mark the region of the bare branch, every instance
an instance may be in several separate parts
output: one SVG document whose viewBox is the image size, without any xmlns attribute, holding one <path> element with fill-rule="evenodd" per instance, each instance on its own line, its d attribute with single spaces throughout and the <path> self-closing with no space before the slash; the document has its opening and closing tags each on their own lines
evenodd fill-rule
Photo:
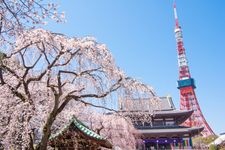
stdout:
<svg viewBox="0 0 225 150">
<path fill-rule="evenodd" d="M 43 53 L 45 57 L 45 59 L 50 66 L 50 62 L 45 52 L 46 49 L 44 44 L 45 43 L 41 42 L 43 49 Z M 40 49 L 39 46 L 38 48 Z"/>
<path fill-rule="evenodd" d="M 75 53 L 70 52 L 70 50 L 67 50 L 68 53 L 70 53 L 70 58 L 65 62 L 61 64 L 57 64 L 54 66 L 63 66 L 67 65 L 76 54 L 78 54 L 78 53 L 81 49 L 79 47 L 79 49 L 74 52 Z"/>
<path fill-rule="evenodd" d="M 62 93 L 62 86 L 61 79 L 60 72 L 58 72 L 57 77 L 58 87 L 59 95 L 62 95 L 63 91 Z"/>
<path fill-rule="evenodd" d="M 18 92 L 18 90 L 11 86 L 7 84 L 7 85 L 13 94 L 19 98 L 24 102 L 26 102 L 26 98 L 22 93 Z"/>
<path fill-rule="evenodd" d="M 101 94 L 85 94 L 78 96 L 79 100 L 81 98 L 93 98 L 91 97 L 96 98 L 103 98 L 110 94 L 111 93 L 117 90 L 121 87 L 121 83 L 119 83 L 123 80 L 122 79 L 121 77 L 117 82 L 110 87 L 109 90 Z"/>
<path fill-rule="evenodd" d="M 46 70 L 45 70 L 41 73 L 40 74 L 38 77 L 34 77 L 27 80 L 27 82 L 28 84 L 33 81 L 37 81 L 41 80 L 43 76 L 47 73 L 47 69 L 51 69 L 60 57 L 63 53 L 64 52 L 59 52 L 58 54 L 52 62 L 53 63 L 51 63 L 48 65 Z"/>
<path fill-rule="evenodd" d="M 60 75 L 61 73 L 70 74 L 71 74 L 77 77 L 78 75 L 78 74 L 72 71 L 61 70 L 59 71 Z"/>
<path fill-rule="evenodd" d="M 84 101 L 85 100 L 78 99 L 77 101 L 84 103 L 83 104 L 91 106 L 96 108 L 100 108 L 114 112 L 118 113 L 118 111 L 114 109 L 109 108 L 104 106 L 99 105 L 95 105 L 95 104 Z M 75 98 L 75 100 L 76 100 L 76 99 Z"/>
<path fill-rule="evenodd" d="M 16 14 L 16 13 L 13 12 L 8 6 L 5 1 L 6 0 L 2 0 L 3 3 L 11 14 L 12 14 L 17 21 L 18 25 L 22 25 L 21 24 Z"/>
<path fill-rule="evenodd" d="M 22 80 L 20 76 L 16 74 L 16 72 L 7 66 L 3 64 L 2 67 L 3 68 L 9 72 L 14 76 L 20 81 Z"/>
</svg>

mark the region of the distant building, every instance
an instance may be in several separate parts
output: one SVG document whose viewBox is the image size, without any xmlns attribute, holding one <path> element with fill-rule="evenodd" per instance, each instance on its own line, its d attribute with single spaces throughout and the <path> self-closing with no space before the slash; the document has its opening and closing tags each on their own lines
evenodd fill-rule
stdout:
<svg viewBox="0 0 225 150">
<path fill-rule="evenodd" d="M 143 150 L 160 149 L 192 149 L 192 137 L 200 133 L 203 129 L 203 127 L 187 127 L 180 125 L 190 117 L 193 112 L 192 110 L 176 110 L 171 97 L 167 96 L 168 97 L 161 97 L 158 101 L 157 105 L 153 105 L 151 100 L 147 99 L 119 100 L 119 107 L 121 112 L 124 113 L 131 118 L 136 129 L 140 132 L 141 136 L 141 140 L 142 142 L 137 145 L 137 149 Z"/>
<path fill-rule="evenodd" d="M 223 144 L 224 143 L 225 145 L 225 133 L 221 133 L 219 137 L 215 139 L 212 143 L 209 144 L 212 145 L 210 144 L 218 145 Z"/>
</svg>

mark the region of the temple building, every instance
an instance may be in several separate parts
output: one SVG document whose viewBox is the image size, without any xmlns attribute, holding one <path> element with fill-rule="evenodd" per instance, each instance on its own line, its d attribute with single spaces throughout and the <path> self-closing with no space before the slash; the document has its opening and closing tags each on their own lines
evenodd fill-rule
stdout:
<svg viewBox="0 0 225 150">
<path fill-rule="evenodd" d="M 112 144 L 107 140 L 103 138 L 103 137 L 91 130 L 85 125 L 80 121 L 74 117 L 71 120 L 68 124 L 57 133 L 50 137 L 49 144 L 47 144 L 56 150 L 99 150 L 102 148 L 112 149 Z"/>
<path fill-rule="evenodd" d="M 194 110 L 177 110 L 174 105 L 171 97 L 167 96 L 168 97 L 160 97 L 156 105 L 153 105 L 151 100 L 147 99 L 119 100 L 119 105 L 120 111 L 130 117 L 136 129 L 139 131 L 141 140 L 143 142 L 137 144 L 137 150 L 166 149 L 192 149 L 192 137 L 199 134 L 203 129 L 203 127 L 190 127 L 182 126 L 182 123 L 190 117 Z"/>
</svg>

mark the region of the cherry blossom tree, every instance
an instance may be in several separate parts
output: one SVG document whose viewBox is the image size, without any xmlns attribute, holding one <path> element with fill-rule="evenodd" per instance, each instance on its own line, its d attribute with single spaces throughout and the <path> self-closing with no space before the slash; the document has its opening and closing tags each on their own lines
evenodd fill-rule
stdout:
<svg viewBox="0 0 225 150">
<path fill-rule="evenodd" d="M 35 149 L 46 150 L 48 141 L 52 133 L 56 133 L 73 115 L 78 116 L 84 114 L 83 110 L 88 106 L 99 108 L 104 108 L 113 111 L 109 106 L 113 106 L 116 101 L 119 93 L 119 97 L 127 96 L 142 96 L 152 98 L 156 96 L 152 88 L 126 76 L 124 72 L 116 65 L 112 56 L 106 46 L 97 42 L 95 39 L 89 37 L 79 38 L 72 38 L 61 34 L 57 34 L 36 27 L 45 23 L 43 19 L 50 17 L 58 22 L 62 21 L 63 15 L 56 12 L 56 4 L 44 4 L 42 0 L 0 0 L 0 45 L 2 53 L 0 65 L 0 69 L 3 73 L 1 77 L 0 94 L 0 141 L 3 145 L 5 149 Z M 106 106 L 105 102 L 111 99 L 111 104 Z M 133 130 L 128 126 L 123 128 L 129 131 Z M 118 124 L 124 122 L 118 118 Z M 110 116 L 103 116 L 107 118 L 110 119 Z M 104 126 L 111 126 L 110 123 Z M 111 140 L 116 143 L 112 137 Z M 108 134 L 104 136 L 110 137 Z"/>
<path fill-rule="evenodd" d="M 1 88 L 5 91 L 6 97 L 10 94 L 13 100 L 11 105 L 14 107 L 11 114 L 6 124 L 10 129 L 4 134 L 10 138 L 5 138 L 9 145 L 18 145 L 25 148 L 29 145 L 33 145 L 34 140 L 37 136 L 34 131 L 38 128 L 31 125 L 38 120 L 41 124 L 37 127 L 43 131 L 38 133 L 40 138 L 39 143 L 35 149 L 46 149 L 47 143 L 50 136 L 53 124 L 57 117 L 66 107 L 72 101 L 78 102 L 85 105 L 103 108 L 104 106 L 98 105 L 90 99 L 97 99 L 101 100 L 116 92 L 122 93 L 135 92 L 139 91 L 143 92 L 150 97 L 154 96 L 152 88 L 140 83 L 133 79 L 126 76 L 116 65 L 109 51 L 105 45 L 97 43 L 93 38 L 70 38 L 63 35 L 56 34 L 40 29 L 26 31 L 18 37 L 15 45 L 3 60 L 1 66 L 4 70 L 4 75 L 3 77 L 4 83 Z M 8 101 L 8 98 L 3 97 L 3 99 Z"/>
<path fill-rule="evenodd" d="M 95 131 L 102 136 L 112 143 L 112 144 L 114 148 L 127 149 L 135 149 L 136 147 L 136 142 L 139 136 L 139 134 L 137 130 L 134 127 L 130 119 L 131 118 L 129 118 L 122 116 L 121 116 L 117 113 L 110 113 L 102 114 L 94 112 L 89 112 L 89 115 L 85 118 L 82 119 L 87 122 L 88 122 L 91 129 Z"/>
<path fill-rule="evenodd" d="M 0 30 L 1 44 L 13 44 L 15 37 L 16 36 L 20 34 L 25 30 L 37 27 L 38 25 L 42 25 L 47 23 L 45 20 L 49 18 L 56 21 L 57 22 L 63 22 L 64 20 L 64 13 L 58 13 L 57 10 L 57 4 L 44 1 L 45 0 L 1 0 L 0 3 Z"/>
</svg>

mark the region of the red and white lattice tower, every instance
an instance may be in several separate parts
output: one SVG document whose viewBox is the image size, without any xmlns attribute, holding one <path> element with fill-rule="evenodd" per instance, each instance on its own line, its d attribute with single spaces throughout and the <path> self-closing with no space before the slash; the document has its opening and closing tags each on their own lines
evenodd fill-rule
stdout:
<svg viewBox="0 0 225 150">
<path fill-rule="evenodd" d="M 194 110 L 193 114 L 192 115 L 184 124 L 184 125 L 189 126 L 198 126 L 196 127 L 203 126 L 204 130 L 202 131 L 202 135 L 205 136 L 214 135 L 214 133 L 206 121 L 202 113 L 198 102 L 196 96 L 194 89 L 196 88 L 194 81 L 193 77 L 192 79 L 191 77 L 185 52 L 185 48 L 184 48 L 182 32 L 181 28 L 179 25 L 177 13 L 176 9 L 176 5 L 174 2 L 174 6 L 175 26 L 175 31 L 174 29 L 177 46 L 178 58 L 179 73 L 178 88 L 180 91 L 180 109 L 183 110 Z"/>
</svg>

